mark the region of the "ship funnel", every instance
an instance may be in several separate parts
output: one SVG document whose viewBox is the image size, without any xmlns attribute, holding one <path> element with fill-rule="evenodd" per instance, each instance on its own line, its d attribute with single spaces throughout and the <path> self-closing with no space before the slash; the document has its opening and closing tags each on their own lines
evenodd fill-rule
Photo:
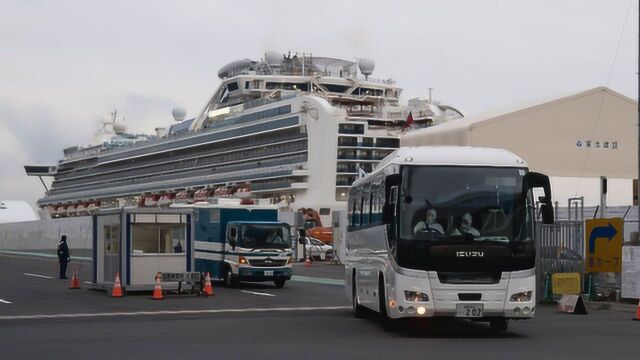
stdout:
<svg viewBox="0 0 640 360">
<path fill-rule="evenodd" d="M 181 122 L 185 119 L 186 115 L 186 111 L 184 108 L 180 107 L 176 107 L 172 109 L 172 114 L 176 122 Z"/>
<path fill-rule="evenodd" d="M 365 75 L 365 78 L 368 78 L 369 75 L 371 75 L 375 67 L 375 63 L 372 59 L 364 58 L 360 58 L 358 62 L 359 69 L 362 74 Z"/>
</svg>

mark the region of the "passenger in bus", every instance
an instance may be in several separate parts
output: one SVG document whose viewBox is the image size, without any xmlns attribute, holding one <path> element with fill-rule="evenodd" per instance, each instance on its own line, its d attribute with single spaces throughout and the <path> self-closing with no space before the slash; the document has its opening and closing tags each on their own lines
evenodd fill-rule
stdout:
<svg viewBox="0 0 640 360">
<path fill-rule="evenodd" d="M 181 243 L 182 242 L 178 241 L 177 245 L 174 246 L 174 253 L 181 253 L 183 252 L 183 248 Z"/>
<path fill-rule="evenodd" d="M 475 237 L 480 237 L 480 232 L 472 226 L 472 217 L 470 213 L 465 213 L 460 220 L 459 225 L 450 235 L 454 235 L 469 234 L 473 235 Z"/>
<path fill-rule="evenodd" d="M 444 236 L 444 231 L 442 226 L 436 222 L 437 217 L 437 213 L 435 209 L 431 208 L 427 210 L 426 215 L 425 221 L 421 221 L 416 224 L 414 228 L 414 234 L 417 234 L 421 232 L 434 232 Z"/>
</svg>

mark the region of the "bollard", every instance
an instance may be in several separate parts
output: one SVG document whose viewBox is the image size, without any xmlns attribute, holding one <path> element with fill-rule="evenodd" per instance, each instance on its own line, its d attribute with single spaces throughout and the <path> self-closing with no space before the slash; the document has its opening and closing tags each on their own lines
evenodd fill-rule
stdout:
<svg viewBox="0 0 640 360">
<path fill-rule="evenodd" d="M 596 298 L 595 289 L 593 277 L 593 273 L 589 273 L 588 280 L 588 297 L 589 301 L 595 301 Z"/>
<path fill-rule="evenodd" d="M 543 301 L 546 302 L 550 302 L 554 299 L 553 298 L 551 283 L 551 274 L 549 273 L 545 273 L 544 282 L 544 294 Z"/>
</svg>

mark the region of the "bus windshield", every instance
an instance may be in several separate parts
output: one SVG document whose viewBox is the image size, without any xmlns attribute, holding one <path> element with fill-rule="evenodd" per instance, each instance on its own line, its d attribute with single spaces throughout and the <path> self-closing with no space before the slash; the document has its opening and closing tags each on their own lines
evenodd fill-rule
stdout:
<svg viewBox="0 0 640 360">
<path fill-rule="evenodd" d="M 517 241 L 530 240 L 532 235 L 526 197 L 523 193 L 523 180 L 526 170 L 517 168 L 451 166 L 410 166 L 403 168 L 399 202 L 400 210 L 399 224 L 400 238 L 404 240 L 422 240 L 446 243 L 450 242 L 508 244 Z"/>
<path fill-rule="evenodd" d="M 242 234 L 238 242 L 239 247 L 251 249 L 287 249 L 291 247 L 290 236 L 288 229 L 284 226 L 278 225 L 242 225 Z"/>
</svg>

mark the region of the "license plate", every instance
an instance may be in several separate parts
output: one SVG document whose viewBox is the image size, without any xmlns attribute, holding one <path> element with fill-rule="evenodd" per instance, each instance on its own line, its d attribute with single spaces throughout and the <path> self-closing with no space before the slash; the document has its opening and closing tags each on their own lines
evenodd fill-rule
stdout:
<svg viewBox="0 0 640 360">
<path fill-rule="evenodd" d="M 274 274 L 273 270 L 268 270 L 264 271 L 264 276 L 273 276 Z"/>
<path fill-rule="evenodd" d="M 456 317 L 472 318 L 483 317 L 483 304 L 456 304 Z"/>
</svg>

